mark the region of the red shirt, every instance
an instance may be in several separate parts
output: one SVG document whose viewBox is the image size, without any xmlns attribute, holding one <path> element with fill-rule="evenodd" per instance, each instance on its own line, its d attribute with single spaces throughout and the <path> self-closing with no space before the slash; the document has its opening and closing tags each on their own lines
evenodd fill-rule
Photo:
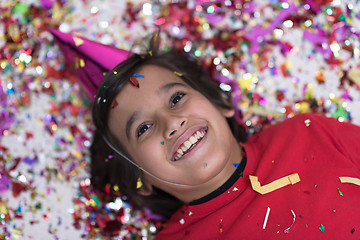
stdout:
<svg viewBox="0 0 360 240">
<path fill-rule="evenodd" d="M 336 119 L 310 114 L 303 114 L 274 125 L 251 137 L 244 145 L 247 156 L 247 162 L 243 175 L 227 191 L 215 198 L 199 205 L 185 205 L 173 215 L 164 228 L 157 236 L 156 240 L 167 239 L 278 239 L 360 239 L 360 186 L 350 183 L 341 183 L 338 177 L 347 177 L 360 178 L 360 127 L 347 123 L 339 123 Z M 257 176 L 259 181 L 262 186 L 294 173 L 299 174 L 300 182 L 288 185 L 263 195 L 253 190 L 249 179 L 249 175 Z M 266 224 L 264 224 L 268 207 L 270 210 Z"/>
</svg>

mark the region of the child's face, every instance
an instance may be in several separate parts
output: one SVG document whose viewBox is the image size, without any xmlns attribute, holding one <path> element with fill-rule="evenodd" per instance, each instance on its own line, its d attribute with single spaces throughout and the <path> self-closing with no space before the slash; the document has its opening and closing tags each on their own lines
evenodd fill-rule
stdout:
<svg viewBox="0 0 360 240">
<path fill-rule="evenodd" d="M 238 163 L 240 159 L 239 146 L 232 134 L 225 117 L 233 116 L 233 110 L 218 109 L 203 95 L 189 86 L 179 77 L 169 70 L 156 66 L 142 66 L 136 73 L 144 76 L 144 78 L 136 77 L 141 87 L 137 88 L 128 83 L 116 98 L 118 105 L 110 110 L 109 126 L 112 132 L 120 141 L 135 162 L 150 173 L 161 179 L 171 182 L 186 185 L 191 185 L 191 187 L 185 187 L 163 182 L 146 174 L 147 181 L 184 201 L 200 197 L 217 188 L 229 178 L 235 169 L 232 163 Z"/>
</svg>

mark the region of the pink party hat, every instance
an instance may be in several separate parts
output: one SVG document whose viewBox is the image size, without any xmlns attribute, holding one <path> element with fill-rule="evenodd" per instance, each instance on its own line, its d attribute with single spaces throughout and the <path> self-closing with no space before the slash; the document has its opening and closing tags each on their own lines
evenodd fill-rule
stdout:
<svg viewBox="0 0 360 240">
<path fill-rule="evenodd" d="M 117 64 L 131 56 L 131 52 L 108 45 L 105 45 L 85 38 L 62 32 L 53 28 L 49 28 L 49 30 L 53 35 L 57 44 L 58 44 L 69 64 L 73 66 L 82 84 L 91 98 L 93 97 L 104 76 L 104 72 L 111 71 Z"/>
</svg>

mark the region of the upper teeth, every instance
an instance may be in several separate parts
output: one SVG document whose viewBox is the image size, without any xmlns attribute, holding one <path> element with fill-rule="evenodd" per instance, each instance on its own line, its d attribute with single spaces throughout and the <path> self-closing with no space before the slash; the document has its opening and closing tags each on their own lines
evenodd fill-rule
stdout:
<svg viewBox="0 0 360 240">
<path fill-rule="evenodd" d="M 175 160 L 177 160 L 184 155 L 185 152 L 193 145 L 199 141 L 199 139 L 202 139 L 204 137 L 205 133 L 205 131 L 203 130 L 199 131 L 198 131 L 195 133 L 187 140 L 181 145 L 177 151 L 177 153 L 175 157 Z"/>
</svg>

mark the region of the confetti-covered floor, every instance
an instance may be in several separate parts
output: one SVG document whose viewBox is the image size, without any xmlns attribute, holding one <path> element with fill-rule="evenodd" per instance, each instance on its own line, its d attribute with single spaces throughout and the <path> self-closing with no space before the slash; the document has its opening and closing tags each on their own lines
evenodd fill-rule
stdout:
<svg viewBox="0 0 360 240">
<path fill-rule="evenodd" d="M 260 131 L 264 126 L 303 112 L 317 112 L 360 125 L 360 5 L 358 1 L 323 0 L 287 1 L 247 1 L 243 0 L 211 1 L 207 0 L 191 1 L 128 1 L 94 0 L 82 1 L 22 0 L 18 1 L 0 0 L 0 7 L 0 168 L 0 239 L 97 239 L 114 237 L 120 239 L 150 239 L 160 226 L 157 222 L 149 220 L 146 214 L 132 210 L 130 206 L 119 198 L 110 201 L 91 190 L 89 175 L 89 148 L 93 131 L 90 114 L 91 99 L 85 94 L 73 69 L 77 67 L 68 63 L 46 27 L 50 27 L 95 41 L 128 50 L 135 44 L 148 37 L 161 25 L 162 48 L 181 48 L 197 57 L 226 91 L 230 89 L 234 92 L 234 106 L 239 110 L 250 132 Z"/>
</svg>

